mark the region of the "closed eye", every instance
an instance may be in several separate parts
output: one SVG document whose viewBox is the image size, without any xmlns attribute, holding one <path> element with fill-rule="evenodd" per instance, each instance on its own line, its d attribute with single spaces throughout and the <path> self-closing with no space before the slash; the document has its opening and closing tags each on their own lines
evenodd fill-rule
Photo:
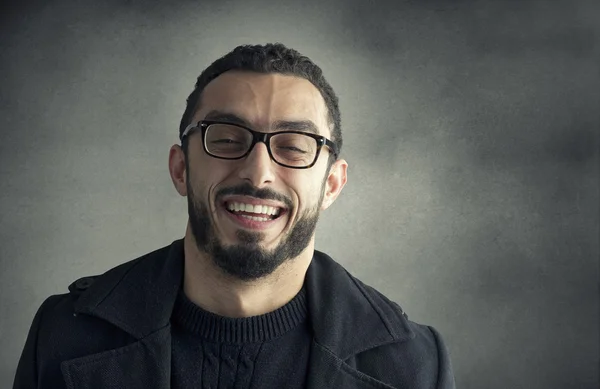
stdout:
<svg viewBox="0 0 600 389">
<path fill-rule="evenodd" d="M 293 147 L 279 147 L 279 149 L 283 149 L 296 152 L 305 153 L 306 153 L 306 151 L 292 146 Z"/>
</svg>

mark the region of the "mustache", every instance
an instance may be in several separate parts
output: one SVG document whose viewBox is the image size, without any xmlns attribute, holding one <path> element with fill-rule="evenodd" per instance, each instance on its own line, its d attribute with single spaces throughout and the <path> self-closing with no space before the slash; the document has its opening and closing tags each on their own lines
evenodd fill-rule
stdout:
<svg viewBox="0 0 600 389">
<path fill-rule="evenodd" d="M 224 196 L 231 195 L 238 195 L 249 196 L 261 199 L 268 200 L 273 200 L 281 202 L 285 204 L 288 209 L 292 209 L 293 205 L 292 201 L 288 197 L 278 193 L 273 190 L 269 188 L 256 188 L 246 182 L 237 186 L 225 188 L 219 190 L 216 195 L 216 198 L 219 202 Z"/>
</svg>

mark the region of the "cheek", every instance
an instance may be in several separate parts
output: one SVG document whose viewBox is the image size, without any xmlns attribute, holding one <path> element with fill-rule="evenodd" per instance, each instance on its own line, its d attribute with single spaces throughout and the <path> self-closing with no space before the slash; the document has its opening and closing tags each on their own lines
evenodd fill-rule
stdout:
<svg viewBox="0 0 600 389">
<path fill-rule="evenodd" d="M 191 187 L 192 189 L 195 201 L 200 201 L 204 202 L 206 199 L 208 188 L 214 187 L 213 179 L 210 174 L 210 170 L 205 169 L 195 166 L 191 166 L 187 174 L 188 178 L 188 187 Z"/>
<path fill-rule="evenodd" d="M 311 176 L 311 179 L 302 181 L 298 180 L 297 182 L 305 182 L 305 185 L 296 185 L 296 193 L 298 197 L 299 205 L 300 208 L 299 211 L 300 214 L 304 213 L 308 211 L 312 212 L 318 207 L 321 196 L 324 189 L 322 185 L 323 185 L 323 180 L 315 175 L 316 176 Z"/>
<path fill-rule="evenodd" d="M 216 212 L 215 196 L 217 191 L 225 187 L 229 187 L 238 182 L 233 180 L 231 176 L 234 170 L 228 167 L 217 159 L 211 158 L 214 161 L 203 161 L 206 163 L 195 173 L 195 188 L 198 188 L 195 195 L 204 202 L 212 212 Z"/>
<path fill-rule="evenodd" d="M 189 166 L 190 172 L 190 178 L 197 187 L 209 187 L 214 185 L 225 179 L 229 173 L 227 166 L 217 159 L 202 155 L 196 158 L 193 165 Z"/>
</svg>

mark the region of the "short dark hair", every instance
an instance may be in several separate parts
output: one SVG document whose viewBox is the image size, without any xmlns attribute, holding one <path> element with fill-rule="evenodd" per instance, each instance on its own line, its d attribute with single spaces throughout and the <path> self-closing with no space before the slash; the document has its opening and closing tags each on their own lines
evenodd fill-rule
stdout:
<svg viewBox="0 0 600 389">
<path fill-rule="evenodd" d="M 240 45 L 227 54 L 215 61 L 201 73 L 197 80 L 195 88 L 187 99 L 187 106 L 180 122 L 179 135 L 180 139 L 183 132 L 190 122 L 198 107 L 203 90 L 210 82 L 225 72 L 232 70 L 243 70 L 261 73 L 276 73 L 300 77 L 309 81 L 320 91 L 328 110 L 328 123 L 331 129 L 332 140 L 338 146 L 338 156 L 341 151 L 342 145 L 341 118 L 336 94 L 325 78 L 321 69 L 307 57 L 295 50 L 287 47 L 280 43 L 261 45 Z M 187 139 L 182 139 L 182 148 L 187 156 Z M 335 156 L 330 152 L 329 168 L 335 160 Z"/>
</svg>

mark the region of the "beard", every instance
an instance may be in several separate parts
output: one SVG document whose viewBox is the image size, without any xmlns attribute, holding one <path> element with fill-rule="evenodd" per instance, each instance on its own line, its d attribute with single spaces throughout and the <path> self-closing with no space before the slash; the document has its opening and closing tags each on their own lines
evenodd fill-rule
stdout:
<svg viewBox="0 0 600 389">
<path fill-rule="evenodd" d="M 273 250 L 267 250 L 261 247 L 260 243 L 264 238 L 264 233 L 237 229 L 236 234 L 239 244 L 224 245 L 217 235 L 209 214 L 208 207 L 195 195 L 188 176 L 187 185 L 188 210 L 191 230 L 196 242 L 198 250 L 206 252 L 215 265 L 227 274 L 242 281 L 250 281 L 259 279 L 271 274 L 285 262 L 297 257 L 306 249 L 315 231 L 324 195 L 323 189 L 325 180 L 322 185 L 320 198 L 316 206 L 303 212 L 299 217 L 289 232 Z M 288 206 L 288 213 L 291 209 L 291 201 L 285 198 L 269 189 L 256 189 L 247 184 L 232 188 L 227 188 L 217 192 L 216 199 L 228 194 L 249 195 L 257 198 L 283 200 Z"/>
</svg>

